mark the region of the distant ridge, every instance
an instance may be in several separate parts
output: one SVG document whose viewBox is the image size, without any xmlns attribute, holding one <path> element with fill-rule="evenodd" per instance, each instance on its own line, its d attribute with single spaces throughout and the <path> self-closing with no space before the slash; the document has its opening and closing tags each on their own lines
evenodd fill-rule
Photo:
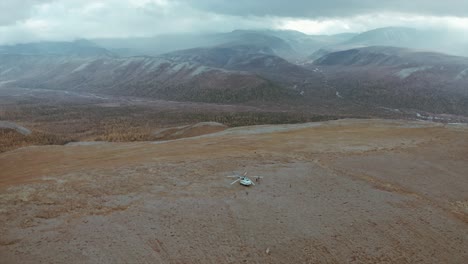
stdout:
<svg viewBox="0 0 468 264">
<path fill-rule="evenodd" d="M 53 42 L 49 41 L 45 42 L 28 43 L 4 46 L 0 46 L 0 54 L 34 55 L 49 55 L 72 56 L 90 57 L 103 56 L 114 56 L 114 54 L 108 50 L 104 48 L 98 46 L 94 43 L 88 40 L 82 39 L 71 42 Z"/>
</svg>

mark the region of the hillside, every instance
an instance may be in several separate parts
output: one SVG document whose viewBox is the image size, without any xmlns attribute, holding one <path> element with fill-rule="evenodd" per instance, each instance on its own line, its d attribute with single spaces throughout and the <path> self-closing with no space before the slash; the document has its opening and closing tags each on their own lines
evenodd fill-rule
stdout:
<svg viewBox="0 0 468 264">
<path fill-rule="evenodd" d="M 421 65 L 425 64 L 430 65 L 468 65 L 468 57 L 463 57 L 453 56 L 441 53 L 428 52 L 388 46 L 371 46 L 371 47 L 352 49 L 327 54 L 315 61 L 316 64 L 321 65 L 337 65 L 360 66 L 391 66 L 414 65 Z"/>
<path fill-rule="evenodd" d="M 452 56 L 436 53 L 420 52 L 406 49 L 390 47 L 370 47 L 336 52 L 326 55 L 315 61 L 309 68 L 320 66 L 324 70 L 327 77 L 327 85 L 334 88 L 342 99 L 349 100 L 363 104 L 367 103 L 389 108 L 397 111 L 402 108 L 410 108 L 433 113 L 446 113 L 464 115 L 468 113 L 468 58 Z"/>
<path fill-rule="evenodd" d="M 32 88 L 53 89 L 72 91 L 82 91 L 105 94 L 150 97 L 164 99 L 188 101 L 221 102 L 243 102 L 259 100 L 273 100 L 289 95 L 287 91 L 256 75 L 246 72 L 230 71 L 222 69 L 209 67 L 189 62 L 177 62 L 163 58 L 147 57 L 117 58 L 84 58 L 44 55 L 37 56 L 19 55 L 0 55 L 0 81 L 8 81 L 6 85 Z"/>
<path fill-rule="evenodd" d="M 426 42 L 430 42 L 428 38 L 430 37 L 431 33 L 411 28 L 399 27 L 386 27 L 384 28 L 380 28 L 364 32 L 355 36 L 348 40 L 342 43 L 349 45 L 374 46 L 381 45 L 385 46 L 406 47 L 421 47 L 421 45 L 430 45 Z M 432 40 L 434 37 L 429 38 Z M 427 41 L 423 41 L 424 38 Z"/>
<path fill-rule="evenodd" d="M 320 80 L 320 75 L 305 68 L 289 62 L 281 57 L 275 55 L 275 52 L 270 48 L 266 46 L 246 45 L 239 45 L 228 44 L 209 48 L 199 48 L 177 51 L 162 55 L 162 57 L 178 62 L 187 62 L 200 64 L 205 66 L 237 71 L 251 72 L 257 74 L 274 81 L 281 81 L 287 84 L 298 82 L 302 82 L 305 80 Z"/>
<path fill-rule="evenodd" d="M 114 56 L 114 54 L 106 49 L 98 46 L 94 43 L 90 41 L 86 40 L 78 40 L 71 42 L 47 42 L 27 43 L 12 45 L 0 46 L 0 54 L 36 55 L 54 55 L 67 56 L 90 57 L 103 57 Z"/>
<path fill-rule="evenodd" d="M 235 30 L 231 32 L 208 34 L 178 34 L 162 35 L 149 38 L 97 39 L 93 39 L 92 41 L 103 47 L 123 56 L 148 55 L 159 55 L 172 52 L 178 50 L 191 49 L 201 47 L 207 48 L 216 46 L 231 45 L 239 46 L 248 45 L 267 47 L 273 51 L 276 55 L 291 61 L 296 61 L 310 54 L 321 47 L 334 45 L 348 40 L 356 34 L 342 34 L 326 36 L 318 35 L 308 35 L 297 31 L 285 30 Z"/>
<path fill-rule="evenodd" d="M 4 263 L 52 262 L 69 263 L 113 263 L 136 262 L 187 263 L 345 263 L 349 262 L 370 263 L 384 262 L 395 263 L 462 263 L 466 259 L 468 208 L 466 193 L 467 186 L 468 128 L 463 125 L 441 125 L 436 123 L 374 120 L 344 120 L 296 125 L 258 126 L 237 128 L 206 136 L 165 142 L 111 143 L 33 147 L 0 154 L 0 224 L 0 255 Z M 264 177 L 248 188 L 237 184 L 231 185 L 233 171 Z"/>
<path fill-rule="evenodd" d="M 363 32 L 354 36 L 349 39 L 339 43 L 321 47 L 311 53 L 307 60 L 314 60 L 319 58 L 324 55 L 329 53 L 365 47 L 382 46 L 404 48 L 430 52 L 436 52 L 459 56 L 468 56 L 468 42 L 462 38 L 457 37 L 457 33 L 438 30 L 426 30 L 403 27 L 386 27 L 384 28 L 379 28 Z"/>
<path fill-rule="evenodd" d="M 138 57 L 54 55 L 45 53 L 31 55 L 19 53 L 0 54 L 0 85 L 9 88 L 53 89 L 74 92 L 85 92 L 102 95 L 144 97 L 173 101 L 243 104 L 273 106 L 282 111 L 308 112 L 319 114 L 341 115 L 382 117 L 409 116 L 418 117 L 422 115 L 433 118 L 437 115 L 444 114 L 468 116 L 467 75 L 468 59 L 437 53 L 423 52 L 394 47 L 370 47 L 327 53 L 312 63 L 299 65 L 277 56 L 272 47 L 257 45 L 241 45 L 230 43 L 211 47 L 203 47 L 176 51 L 155 57 L 144 56 Z"/>
</svg>

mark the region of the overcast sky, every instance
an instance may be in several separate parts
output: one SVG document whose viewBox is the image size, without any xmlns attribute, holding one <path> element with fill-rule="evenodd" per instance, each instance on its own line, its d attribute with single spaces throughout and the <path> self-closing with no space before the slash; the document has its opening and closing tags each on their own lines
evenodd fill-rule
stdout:
<svg viewBox="0 0 468 264">
<path fill-rule="evenodd" d="M 360 32 L 378 27 L 397 26 L 424 27 L 468 31 L 468 0 L 304 0 L 154 0 L 0 0 L 0 43 L 11 43 L 44 40 L 70 40 L 78 38 L 118 37 L 137 36 L 151 36 L 170 33 L 222 32 L 237 29 L 269 28 L 274 29 L 292 29 L 311 34 L 332 34 L 344 32 Z"/>
</svg>

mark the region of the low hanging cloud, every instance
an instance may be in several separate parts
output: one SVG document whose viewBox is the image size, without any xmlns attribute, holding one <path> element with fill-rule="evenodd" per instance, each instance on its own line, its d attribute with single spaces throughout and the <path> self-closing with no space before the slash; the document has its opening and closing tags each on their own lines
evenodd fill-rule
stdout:
<svg viewBox="0 0 468 264">
<path fill-rule="evenodd" d="M 196 9 L 181 2 L 158 0 L 108 0 L 104 1 L 88 0 L 58 0 L 46 2 L 30 1 L 14 4 L 14 0 L 5 0 L 12 1 L 8 5 L 4 3 L 0 13 L 0 17 L 7 13 L 9 9 L 14 10 L 23 8 L 26 12 L 18 12 L 3 21 L 0 25 L 0 43 L 11 43 L 44 40 L 69 40 L 77 38 L 104 38 L 108 37 L 149 36 L 172 33 L 192 33 L 231 30 L 237 28 L 269 28 L 272 24 L 271 20 L 255 17 L 248 19 L 239 19 L 239 17 L 214 13 Z"/>
<path fill-rule="evenodd" d="M 323 18 L 350 17 L 372 13 L 394 12 L 395 13 L 409 13 L 422 15 L 439 16 L 468 16 L 468 1 L 464 0 L 373 0 L 292 0 L 287 1 L 281 0 L 238 0 L 234 1 L 224 0 L 184 0 L 185 3 L 206 11 L 239 16 L 274 16 L 304 18 Z"/>
<path fill-rule="evenodd" d="M 287 1 L 273 0 L 239 0 L 235 1 L 213 0 L 66 0 L 0 0 L 0 43 L 12 43 L 45 40 L 70 40 L 78 38 L 95 38 L 149 36 L 174 33 L 220 32 L 238 29 L 254 29 L 263 28 L 297 30 L 312 34 L 332 34 L 344 32 L 359 32 L 378 27 L 393 26 L 437 27 L 468 30 L 468 0 L 455 0 L 435 1 L 419 0 L 405 1 L 401 0 L 387 1 L 365 0 L 330 0 L 326 1 L 294 0 Z"/>
<path fill-rule="evenodd" d="M 22 20 L 26 19 L 32 16 L 32 11 L 35 6 L 46 3 L 49 1 L 33 0 L 0 0 L 0 26 L 10 25 Z"/>
</svg>

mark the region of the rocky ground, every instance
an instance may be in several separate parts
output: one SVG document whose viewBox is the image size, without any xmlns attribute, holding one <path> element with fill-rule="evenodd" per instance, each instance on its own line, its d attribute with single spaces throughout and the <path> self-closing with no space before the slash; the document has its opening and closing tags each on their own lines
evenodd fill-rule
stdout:
<svg viewBox="0 0 468 264">
<path fill-rule="evenodd" d="M 205 136 L 161 142 L 75 144 L 64 146 L 27 147 L 0 154 L 0 263 L 465 263 L 468 255 L 468 126 L 464 125 L 421 122 L 378 120 L 340 120 L 327 122 L 296 125 L 240 127 Z M 252 175 L 264 176 L 256 186 L 246 187 L 234 184 L 227 177 L 234 171 L 247 171 Z"/>
</svg>

